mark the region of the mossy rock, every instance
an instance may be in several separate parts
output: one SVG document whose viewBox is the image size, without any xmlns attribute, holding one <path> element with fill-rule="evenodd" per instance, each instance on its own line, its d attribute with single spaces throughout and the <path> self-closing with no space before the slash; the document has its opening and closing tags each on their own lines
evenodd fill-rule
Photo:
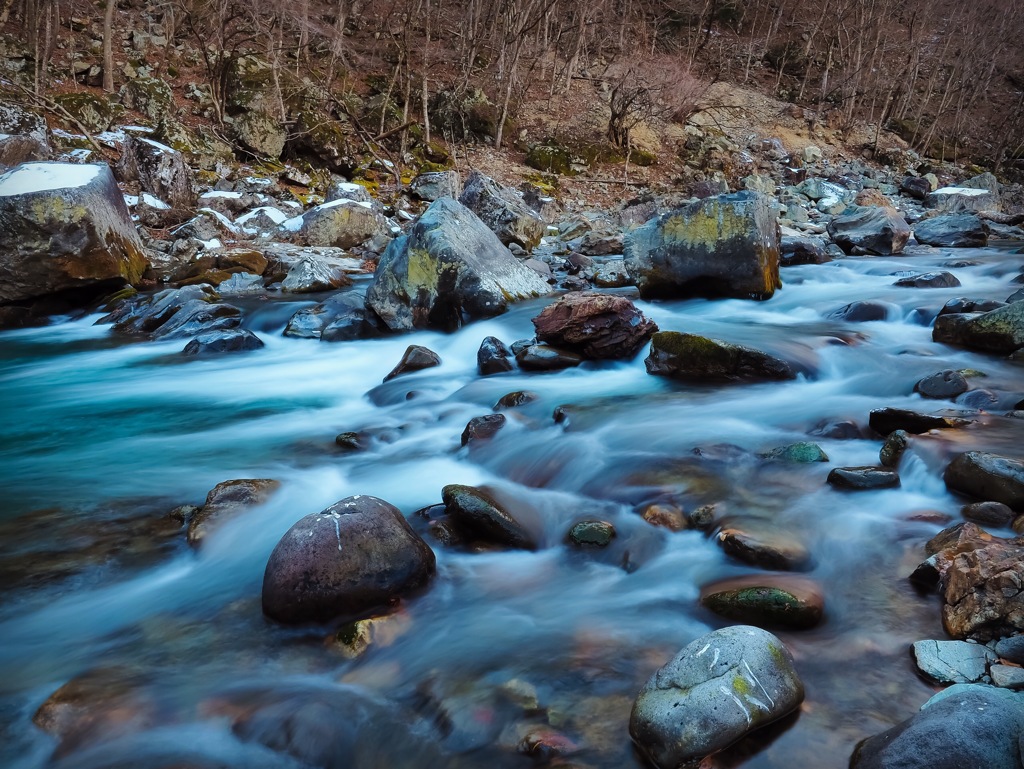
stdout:
<svg viewBox="0 0 1024 769">
<path fill-rule="evenodd" d="M 825 462 L 829 461 L 827 454 L 814 442 L 800 442 L 772 449 L 759 455 L 765 459 L 782 461 L 801 464 L 808 463 Z"/>
<path fill-rule="evenodd" d="M 737 621 L 772 628 L 807 629 L 819 624 L 823 615 L 823 608 L 820 597 L 812 592 L 802 595 L 780 587 L 768 585 L 753 585 L 709 593 L 702 597 L 701 603 L 716 614 Z"/>
<path fill-rule="evenodd" d="M 629 155 L 629 162 L 640 167 L 649 167 L 657 164 L 658 158 L 655 153 L 643 149 L 633 148 Z"/>
<path fill-rule="evenodd" d="M 526 156 L 525 162 L 527 166 L 543 172 L 570 176 L 573 172 L 572 156 L 566 148 L 552 142 L 539 144 L 532 147 Z"/>
<path fill-rule="evenodd" d="M 577 522 L 569 531 L 568 538 L 571 543 L 580 547 L 589 546 L 604 547 L 608 546 L 616 535 L 614 526 L 608 522 L 595 520 Z"/>
<path fill-rule="evenodd" d="M 114 121 L 123 111 L 120 105 L 114 104 L 108 99 L 91 93 L 82 92 L 53 95 L 52 100 L 65 110 L 83 125 L 85 129 L 92 133 L 96 133 L 108 130 Z"/>
<path fill-rule="evenodd" d="M 155 121 L 168 116 L 173 110 L 173 93 L 167 83 L 160 79 L 154 78 L 137 78 L 127 82 L 120 90 L 119 97 L 122 104 L 128 109 L 136 111 Z"/>
</svg>

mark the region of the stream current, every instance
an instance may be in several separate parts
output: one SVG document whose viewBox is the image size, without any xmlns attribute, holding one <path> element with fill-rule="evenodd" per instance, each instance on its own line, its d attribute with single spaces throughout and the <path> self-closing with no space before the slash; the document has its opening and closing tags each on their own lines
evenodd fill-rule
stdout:
<svg viewBox="0 0 1024 769">
<path fill-rule="evenodd" d="M 926 249 L 914 256 L 855 258 L 783 269 L 784 287 L 768 302 L 694 300 L 635 303 L 664 330 L 685 331 L 752 346 L 796 361 L 808 370 L 792 383 L 689 385 L 646 374 L 642 353 L 630 362 L 594 363 L 555 373 L 512 372 L 481 378 L 475 352 L 486 335 L 510 342 L 533 335 L 531 320 L 550 299 L 528 302 L 450 335 L 429 332 L 338 344 L 281 337 L 286 318 L 312 300 L 248 303 L 244 322 L 267 347 L 243 354 L 190 360 L 179 354 L 184 342 L 139 342 L 115 337 L 95 316 L 0 335 L 0 488 L 0 730 L 0 766 L 297 767 L 305 765 L 232 729 L 231 699 L 352 686 L 386 704 L 383 712 L 346 720 L 362 747 L 331 767 L 530 767 L 517 748 L 530 728 L 554 731 L 574 746 L 565 765 L 600 768 L 641 767 L 626 730 L 632 699 L 648 677 L 693 638 L 730 623 L 699 607 L 701 585 L 759 571 L 727 557 L 711 536 L 650 526 L 635 511 L 646 502 L 672 502 L 687 510 L 714 502 L 718 519 L 765 519 L 808 548 L 825 602 L 825 622 L 811 631 L 776 631 L 793 653 L 808 694 L 800 712 L 715 757 L 716 767 L 845 767 L 856 742 L 910 716 L 934 690 L 915 675 L 907 647 L 916 640 L 944 637 L 936 597 L 917 595 L 907 580 L 928 538 L 959 517 L 962 501 L 947 492 L 940 475 L 951 454 L 976 448 L 1019 453 L 1024 421 L 1000 416 L 1024 396 L 1022 370 L 1009 361 L 931 342 L 931 319 L 951 297 L 1006 299 L 1022 258 L 999 248 L 979 250 Z M 354 493 L 379 496 L 403 510 L 437 553 L 438 573 L 428 589 L 405 602 L 358 658 L 339 653 L 328 628 L 283 628 L 262 618 L 259 599 L 264 567 L 276 542 L 295 521 Z M 834 439 L 811 434 L 823 422 L 852 420 L 865 429 L 869 410 L 889 406 L 928 411 L 960 407 L 913 394 L 916 380 L 949 367 L 984 372 L 968 380 L 997 399 L 969 428 L 915 437 L 900 467 L 899 489 L 839 492 L 824 482 L 831 467 L 878 464 L 879 438 Z M 440 545 L 413 512 L 439 502 L 444 484 L 484 485 L 527 516 L 544 541 L 539 551 L 472 552 Z M 213 485 L 234 478 L 274 478 L 282 487 L 269 501 L 214 530 L 196 551 L 166 513 L 183 503 L 200 504 Z M 129 703 L 61 746 L 31 722 L 34 712 L 55 690 L 79 676 L 100 676 L 102 695 Z M 509 422 L 491 441 L 459 447 L 467 420 L 488 413 L 502 395 L 521 389 L 538 399 L 506 413 Z M 580 519 L 606 519 L 618 532 L 608 550 L 580 550 L 565 543 L 567 529 Z M 807 439 L 819 443 L 831 461 L 806 465 L 764 461 L 757 453 Z M 443 364 L 380 384 L 410 343 L 435 349 Z M 892 286 L 899 276 L 944 269 L 960 278 L 959 289 L 917 289 Z M 850 324 L 827 316 L 858 299 L 885 302 L 886 320 Z M 365 452 L 340 453 L 333 437 L 344 430 L 372 434 Z M 436 754 L 395 733 L 410 718 Z M 568 421 L 551 418 L 564 405 Z"/>
</svg>

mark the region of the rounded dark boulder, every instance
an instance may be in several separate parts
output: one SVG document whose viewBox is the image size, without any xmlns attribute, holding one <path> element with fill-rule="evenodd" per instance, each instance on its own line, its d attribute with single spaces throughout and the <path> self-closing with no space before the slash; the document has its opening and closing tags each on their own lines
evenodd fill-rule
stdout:
<svg viewBox="0 0 1024 769">
<path fill-rule="evenodd" d="M 235 328 L 210 331 L 199 334 L 186 345 L 182 352 L 185 356 L 201 356 L 224 353 L 250 351 L 264 347 L 264 343 L 255 334 L 248 330 Z"/>
<path fill-rule="evenodd" d="M 831 470 L 827 478 L 827 482 L 834 487 L 851 490 L 865 490 L 896 487 L 900 485 L 900 479 L 896 471 L 885 467 L 862 466 L 860 467 L 838 467 Z"/>
<path fill-rule="evenodd" d="M 477 361 L 480 374 L 484 376 L 510 371 L 514 368 L 511 350 L 500 340 L 490 335 L 483 340 L 477 353 Z"/>
<path fill-rule="evenodd" d="M 406 350 L 401 360 L 382 381 L 387 382 L 401 375 L 439 366 L 442 359 L 433 351 L 428 348 L 418 345 L 410 345 Z"/>
<path fill-rule="evenodd" d="M 923 378 L 915 384 L 914 390 L 926 398 L 941 399 L 955 398 L 969 389 L 969 385 L 966 379 L 960 372 L 953 370 L 944 370 Z"/>
<path fill-rule="evenodd" d="M 342 500 L 321 512 L 301 518 L 279 541 L 269 559 L 264 576 L 262 600 L 264 614 L 280 622 L 290 624 L 327 621 L 335 618 L 364 615 L 427 583 L 435 571 L 435 557 L 432 550 L 414 531 L 398 509 L 377 497 L 357 495 Z"/>
<path fill-rule="evenodd" d="M 470 538 L 502 546 L 520 549 L 533 550 L 537 548 L 536 539 L 514 516 L 484 490 L 469 486 L 454 484 L 442 488 L 442 498 L 448 515 L 459 528 L 465 531 Z"/>
</svg>

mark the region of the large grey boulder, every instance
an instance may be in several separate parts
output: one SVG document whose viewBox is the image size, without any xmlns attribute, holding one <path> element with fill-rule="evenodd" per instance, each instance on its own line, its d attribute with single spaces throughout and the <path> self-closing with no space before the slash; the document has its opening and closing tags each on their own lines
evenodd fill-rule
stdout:
<svg viewBox="0 0 1024 769">
<path fill-rule="evenodd" d="M 52 154 L 45 119 L 41 116 L 13 103 L 0 101 L 0 170 L 13 167 L 24 162 L 47 160 Z"/>
<path fill-rule="evenodd" d="M 269 617 L 286 624 L 327 621 L 340 617 L 365 615 L 426 584 L 435 572 L 435 556 L 429 547 L 414 531 L 398 509 L 376 497 L 357 495 L 342 500 L 323 511 L 300 519 L 280 540 L 270 557 L 265 571 L 262 594 L 263 611 Z"/>
<path fill-rule="evenodd" d="M 999 211 L 1001 206 L 998 188 L 993 176 L 990 183 L 984 179 L 985 174 L 959 186 L 941 188 L 930 193 L 925 200 L 926 205 L 943 213 L 954 213 L 984 211 Z"/>
<path fill-rule="evenodd" d="M 995 353 L 1011 353 L 1024 346 L 1024 301 L 1019 301 L 966 320 L 959 330 L 958 343 L 972 348 Z"/>
<path fill-rule="evenodd" d="M 153 339 L 173 339 L 193 337 L 203 332 L 236 328 L 240 323 L 240 311 L 234 306 L 219 303 L 220 297 L 212 287 L 206 284 L 197 284 L 175 289 L 168 289 L 153 295 L 140 295 L 124 301 L 114 312 L 100 319 L 100 322 L 112 322 L 114 332 L 127 335 L 147 335 Z"/>
<path fill-rule="evenodd" d="M 979 769 L 1019 769 L 1021 762 L 1020 740 L 1024 726 L 1024 695 L 983 685 L 959 684 L 950 687 L 931 698 L 915 716 L 882 733 L 862 741 L 856 748 L 850 762 L 850 769 Z"/>
<path fill-rule="evenodd" d="M 375 210 L 371 202 L 340 198 L 333 201 L 316 206 L 300 216 L 284 221 L 280 227 L 281 234 L 302 245 L 314 247 L 335 247 L 346 249 L 365 243 L 375 237 L 388 235 L 387 221 Z"/>
<path fill-rule="evenodd" d="M 172 148 L 147 138 L 137 139 L 128 134 L 123 144 L 121 158 L 116 169 L 121 181 L 138 181 L 142 191 L 150 193 L 176 210 L 183 211 L 194 210 L 197 201 L 192 172 L 183 155 Z"/>
<path fill-rule="evenodd" d="M 848 255 L 885 255 L 901 253 L 911 234 L 910 227 L 901 215 L 894 209 L 886 207 L 873 207 L 851 206 L 841 215 L 829 222 L 827 229 L 829 236 Z"/>
<path fill-rule="evenodd" d="M 546 229 L 545 223 L 523 200 L 521 193 L 502 185 L 474 170 L 466 181 L 459 202 L 475 213 L 498 237 L 504 245 L 514 243 L 529 251 L 538 245 Z"/>
<path fill-rule="evenodd" d="M 913 643 L 911 652 L 920 672 L 932 681 L 943 684 L 980 682 L 988 672 L 988 666 L 997 661 L 997 655 L 985 645 L 956 640 L 948 641 L 924 640 Z"/>
<path fill-rule="evenodd" d="M 804 700 L 804 690 L 789 652 L 779 639 L 767 631 L 751 626 L 741 625 L 714 631 L 690 643 L 648 681 L 635 700 L 630 719 L 630 734 L 642 753 L 659 769 L 674 769 L 724 749 L 750 732 L 790 713 Z"/>
<path fill-rule="evenodd" d="M 232 126 L 236 140 L 246 149 L 257 155 L 277 160 L 282 154 L 287 137 L 287 133 L 280 120 L 265 112 L 258 110 L 247 111 L 233 119 Z"/>
<path fill-rule="evenodd" d="M 0 176 L 0 305 L 72 289 L 102 288 L 108 284 L 139 281 L 147 265 L 139 236 L 108 166 L 42 162 L 23 164 Z"/>
<path fill-rule="evenodd" d="M 916 224 L 913 231 L 918 243 L 939 247 L 952 247 L 975 248 L 987 246 L 989 231 L 988 225 L 981 219 L 973 214 L 953 214 L 926 219 Z"/>
<path fill-rule="evenodd" d="M 457 170 L 419 173 L 410 184 L 410 191 L 419 198 L 426 201 L 432 202 L 442 197 L 458 197 L 460 188 L 460 179 Z"/>
<path fill-rule="evenodd" d="M 543 295 L 550 291 L 548 284 L 533 271 L 519 263 L 491 230 L 471 211 L 453 199 L 445 197 L 433 202 L 406 234 L 393 240 L 379 260 L 373 283 L 367 294 L 367 303 L 392 331 L 419 328 L 455 329 L 462 325 L 464 318 L 491 317 L 505 312 L 511 302 Z"/>
<path fill-rule="evenodd" d="M 624 243 L 625 266 L 643 298 L 667 298 L 691 296 L 725 296 L 767 300 L 780 287 L 779 264 L 780 235 L 772 200 L 761 193 L 747 191 L 706 198 L 651 220 L 628 234 Z"/>
</svg>

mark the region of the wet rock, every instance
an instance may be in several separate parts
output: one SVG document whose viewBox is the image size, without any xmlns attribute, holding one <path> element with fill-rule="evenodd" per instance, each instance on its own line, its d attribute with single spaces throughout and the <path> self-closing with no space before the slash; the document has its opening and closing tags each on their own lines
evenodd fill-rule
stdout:
<svg viewBox="0 0 1024 769">
<path fill-rule="evenodd" d="M 344 451 L 348 452 L 352 452 L 364 450 L 365 446 L 365 438 L 360 432 L 346 431 L 338 434 L 335 438 L 335 445 Z"/>
<path fill-rule="evenodd" d="M 840 467 L 831 469 L 826 481 L 834 487 L 851 490 L 865 490 L 896 487 L 900 485 L 900 480 L 898 475 L 894 470 L 884 467 L 861 466 L 863 467 Z"/>
<path fill-rule="evenodd" d="M 1001 308 L 973 317 L 963 325 L 961 343 L 971 348 L 990 352 L 1008 354 L 1024 346 L 1024 301 L 1013 303 Z"/>
<path fill-rule="evenodd" d="M 537 542 L 533 536 L 514 516 L 483 490 L 474 487 L 461 485 L 447 485 L 442 490 L 442 497 L 448 515 L 459 528 L 465 530 L 472 538 L 505 547 L 529 550 L 537 550 Z"/>
<path fill-rule="evenodd" d="M 125 139 L 117 169 L 121 181 L 137 181 L 142 191 L 149 193 L 170 206 L 172 210 L 185 212 L 194 210 L 197 200 L 192 171 L 181 153 L 167 146 L 147 138 L 135 138 L 129 134 Z"/>
<path fill-rule="evenodd" d="M 960 372 L 953 370 L 944 370 L 928 376 L 918 381 L 914 387 L 914 391 L 927 398 L 940 399 L 952 399 L 965 392 L 970 388 L 966 379 Z"/>
<path fill-rule="evenodd" d="M 357 495 L 340 501 L 320 513 L 302 517 L 280 540 L 269 559 L 264 576 L 262 596 L 263 610 L 268 617 L 287 624 L 328 621 L 337 617 L 365 615 L 426 584 L 435 571 L 435 555 L 413 530 L 397 508 L 375 497 Z"/>
<path fill-rule="evenodd" d="M 887 437 L 880 451 L 879 456 L 880 462 L 883 467 L 892 468 L 897 468 L 903 455 L 909 444 L 909 434 L 903 430 L 896 430 Z"/>
<path fill-rule="evenodd" d="M 219 283 L 217 287 L 218 293 L 222 296 L 229 297 L 234 296 L 259 295 L 265 292 L 262 276 L 252 273 L 242 272 L 232 274 L 229 278 Z"/>
<path fill-rule="evenodd" d="M 441 359 L 437 354 L 428 348 L 418 345 L 410 345 L 406 350 L 401 360 L 389 374 L 382 380 L 386 382 L 401 375 L 441 365 Z"/>
<path fill-rule="evenodd" d="M 945 288 L 958 287 L 962 284 L 952 273 L 946 272 L 920 274 L 899 279 L 893 285 L 902 287 L 925 288 Z"/>
<path fill-rule="evenodd" d="M 352 281 L 344 265 L 332 264 L 331 261 L 314 256 L 309 256 L 292 265 L 281 285 L 281 291 L 289 293 L 310 293 L 334 290 L 350 285 Z"/>
<path fill-rule="evenodd" d="M 982 248 L 988 244 L 989 229 L 985 222 L 976 216 L 968 214 L 955 215 L 940 216 L 920 221 L 914 227 L 914 236 L 920 243 L 938 247 Z"/>
<path fill-rule="evenodd" d="M 465 446 L 472 442 L 490 439 L 506 425 L 506 417 L 502 414 L 489 414 L 471 419 L 464 430 L 461 437 L 461 445 Z"/>
<path fill-rule="evenodd" d="M 365 243 L 376 237 L 384 237 L 390 233 L 386 220 L 376 211 L 371 203 L 344 199 L 339 199 L 316 206 L 297 217 L 287 220 L 281 224 L 280 234 L 301 245 L 316 247 L 333 247 L 348 249 Z"/>
<path fill-rule="evenodd" d="M 781 718 L 798 707 L 804 696 L 803 686 L 795 670 L 791 655 L 778 638 L 759 628 L 739 625 L 715 631 L 699 638 L 688 645 L 650 679 L 638 695 L 630 716 L 630 735 L 642 753 L 657 769 L 674 769 L 721 750 L 756 729 Z"/>
<path fill-rule="evenodd" d="M 938 315 L 972 313 L 979 313 L 986 312 L 1006 306 L 1007 303 L 995 300 L 977 300 L 964 297 L 959 297 L 949 300 L 941 309 Z"/>
<path fill-rule="evenodd" d="M 477 353 L 477 361 L 479 372 L 483 376 L 510 371 L 514 368 L 511 350 L 500 340 L 495 337 L 486 337 L 482 342 Z"/>
<path fill-rule="evenodd" d="M 993 410 L 997 408 L 1000 400 L 999 395 L 992 391 L 984 388 L 978 388 L 962 394 L 955 399 L 956 405 L 966 408 L 978 410 Z"/>
<path fill-rule="evenodd" d="M 457 171 L 441 171 L 437 172 L 427 172 L 418 174 L 412 181 L 410 187 L 413 194 L 422 200 L 432 202 L 445 196 L 454 198 L 458 197 L 462 185 Z"/>
<path fill-rule="evenodd" d="M 250 331 L 245 329 L 228 329 L 201 333 L 189 342 L 182 351 L 185 356 L 202 356 L 226 353 L 250 351 L 264 347 L 262 340 Z"/>
<path fill-rule="evenodd" d="M 884 255 L 901 253 L 911 234 L 910 228 L 901 215 L 891 208 L 873 207 L 854 207 L 831 221 L 827 228 L 829 236 L 846 254 L 857 255 Z"/>
<path fill-rule="evenodd" d="M 714 527 L 716 518 L 717 510 L 715 504 L 706 504 L 693 509 L 688 516 L 689 523 L 694 528 L 706 531 Z"/>
<path fill-rule="evenodd" d="M 625 297 L 587 292 L 567 294 L 546 307 L 533 321 L 539 341 L 563 349 L 578 353 L 588 359 L 632 358 L 657 329 L 657 325 L 648 319 Z"/>
<path fill-rule="evenodd" d="M 100 322 L 114 321 L 113 330 L 117 333 L 133 335 L 146 334 L 153 339 L 173 339 L 193 337 L 201 333 L 236 328 L 240 322 L 240 311 L 233 306 L 218 303 L 219 296 L 209 285 L 195 285 L 174 289 L 168 289 L 153 295 L 136 297 L 125 301 L 113 314 L 102 318 Z"/>
<path fill-rule="evenodd" d="M 1019 738 L 1024 722 L 1024 699 L 1019 695 L 992 687 L 959 683 L 931 698 L 916 715 L 894 727 L 859 743 L 851 756 L 850 769 L 964 769 L 968 767 L 984 767 L 988 769 L 1017 769 L 1020 764 Z"/>
<path fill-rule="evenodd" d="M 758 455 L 765 459 L 789 462 L 801 464 L 806 463 L 825 462 L 829 461 L 827 454 L 816 444 L 812 442 L 800 442 L 775 448 Z"/>
<path fill-rule="evenodd" d="M 815 627 L 821 622 L 824 612 L 824 600 L 819 586 L 810 580 L 779 575 L 755 575 L 716 582 L 701 588 L 701 604 L 719 616 L 732 620 L 761 627 L 799 630 Z"/>
<path fill-rule="evenodd" d="M 580 521 L 571 527 L 568 533 L 568 538 L 571 543 L 580 547 L 592 546 L 597 547 L 607 547 L 616 535 L 615 527 L 608 522 L 596 520 Z"/>
<path fill-rule="evenodd" d="M 1000 502 L 1015 510 L 1024 510 L 1024 462 L 1013 458 L 984 452 L 972 451 L 958 455 L 947 467 L 943 476 L 948 489 L 984 500 Z"/>
<path fill-rule="evenodd" d="M 851 322 L 858 322 L 887 320 L 891 306 L 880 302 L 858 301 L 846 305 L 830 313 L 827 318 L 838 320 L 843 320 Z"/>
<path fill-rule="evenodd" d="M 1024 689 L 1024 668 L 1012 666 L 995 664 L 990 667 L 990 672 L 992 684 L 997 687 L 1018 691 Z"/>
<path fill-rule="evenodd" d="M 764 568 L 788 571 L 807 569 L 812 561 L 807 548 L 790 534 L 773 526 L 769 523 L 751 519 L 729 521 L 724 524 L 716 536 L 716 540 L 725 553 L 745 563 Z"/>
<path fill-rule="evenodd" d="M 773 208 L 768 197 L 757 192 L 740 192 L 703 199 L 652 220 L 627 234 L 624 249 L 626 266 L 643 298 L 669 298 L 691 296 L 729 296 L 742 298 L 769 299 L 781 284 L 779 276 L 779 232 Z"/>
<path fill-rule="evenodd" d="M 645 506 L 640 512 L 641 517 L 649 524 L 667 529 L 671 531 L 681 531 L 688 528 L 688 520 L 683 510 L 676 505 L 655 503 Z"/>
<path fill-rule="evenodd" d="M 212 530 L 243 513 L 249 508 L 264 504 L 280 487 L 280 482 L 270 479 L 238 479 L 220 483 L 209 492 L 202 507 L 191 517 L 187 531 L 188 544 L 197 547 Z"/>
<path fill-rule="evenodd" d="M 988 672 L 988 665 L 996 661 L 996 654 L 984 645 L 959 641 L 942 641 L 928 640 L 915 642 L 912 646 L 912 655 L 919 671 L 927 678 L 939 684 L 972 683 L 980 682 Z"/>
<path fill-rule="evenodd" d="M 350 339 L 373 338 L 381 336 L 384 332 L 365 309 L 363 298 L 357 294 L 347 293 L 340 293 L 332 296 L 320 304 L 300 310 L 288 320 L 284 332 L 285 336 L 301 338 L 320 338 L 324 341 L 346 341 Z M 324 339 L 324 333 L 328 328 L 332 329 L 328 339 Z"/>
<path fill-rule="evenodd" d="M 826 420 L 816 425 L 810 434 L 837 440 L 856 440 L 864 437 L 861 429 L 855 422 L 847 420 L 833 421 Z"/>
<path fill-rule="evenodd" d="M 998 527 L 1007 527 L 1011 525 L 1016 515 L 1012 509 L 1003 503 L 992 501 L 986 501 L 964 505 L 961 509 L 961 515 L 968 520 L 987 525 Z"/>
<path fill-rule="evenodd" d="M 87 290 L 97 294 L 140 279 L 147 264 L 141 241 L 110 170 L 106 165 L 81 165 L 62 163 L 25 163 L 0 176 L 0 305 L 27 300 L 69 290 Z"/>
<path fill-rule="evenodd" d="M 1009 637 L 998 640 L 995 644 L 994 649 L 1000 658 L 1006 661 L 1020 665 L 1024 664 L 1024 635 L 1014 635 Z"/>
<path fill-rule="evenodd" d="M 902 430 L 912 434 L 922 434 L 933 429 L 947 429 L 963 427 L 969 424 L 969 420 L 953 417 L 927 415 L 904 409 L 891 408 L 873 409 L 869 415 L 869 424 L 871 428 L 881 435 L 887 435 L 898 430 Z"/>
<path fill-rule="evenodd" d="M 367 303 L 393 331 L 429 327 L 452 331 L 462 325 L 464 316 L 470 318 L 491 317 L 505 312 L 511 302 L 547 294 L 551 289 L 543 279 L 517 261 L 486 226 L 468 209 L 450 198 L 440 198 L 427 209 L 407 234 L 393 240 L 379 261 L 373 284 L 367 295 Z"/>
<path fill-rule="evenodd" d="M 975 313 L 964 313 L 962 314 L 940 314 L 935 320 L 932 333 L 932 340 L 939 343 L 959 345 L 964 345 L 967 333 L 967 324 L 979 315 Z"/>
<path fill-rule="evenodd" d="M 529 252 L 539 243 L 546 229 L 546 224 L 523 200 L 520 192 L 503 186 L 476 171 L 472 170 L 457 201 L 473 212 L 498 238 L 505 245 L 515 243 Z"/>
<path fill-rule="evenodd" d="M 520 367 L 526 370 L 535 370 L 539 371 L 558 370 L 578 366 L 583 362 L 583 358 L 575 353 L 547 345 L 535 344 L 530 344 L 516 353 L 516 360 Z"/>
<path fill-rule="evenodd" d="M 685 333 L 661 331 L 653 335 L 650 353 L 644 363 L 649 374 L 687 380 L 786 380 L 795 378 L 795 372 L 787 362 L 758 350 Z"/>
</svg>

